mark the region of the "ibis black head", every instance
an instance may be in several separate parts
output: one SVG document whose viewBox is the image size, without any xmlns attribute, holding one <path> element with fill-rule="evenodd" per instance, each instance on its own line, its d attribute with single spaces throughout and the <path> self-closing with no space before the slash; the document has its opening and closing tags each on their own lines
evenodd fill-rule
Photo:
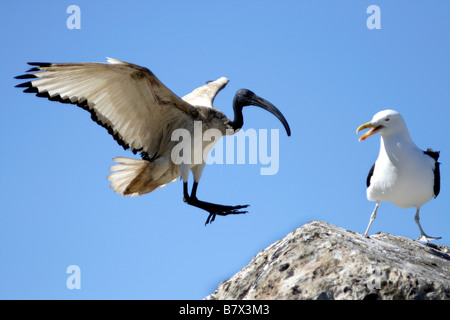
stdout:
<svg viewBox="0 0 450 320">
<path fill-rule="evenodd" d="M 243 116 L 242 111 L 243 107 L 252 105 L 260 107 L 268 111 L 277 117 L 281 122 L 285 128 L 288 136 L 292 135 L 287 121 L 283 115 L 273 104 L 266 100 L 258 96 L 250 90 L 246 89 L 241 89 L 236 92 L 233 103 L 234 115 L 234 120 L 232 123 L 233 128 L 236 130 L 242 128 L 243 124 Z"/>
</svg>

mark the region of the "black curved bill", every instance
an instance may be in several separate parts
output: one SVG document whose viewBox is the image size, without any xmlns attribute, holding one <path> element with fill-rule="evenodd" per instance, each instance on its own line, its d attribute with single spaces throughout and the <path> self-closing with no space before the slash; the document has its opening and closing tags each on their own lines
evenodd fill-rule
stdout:
<svg viewBox="0 0 450 320">
<path fill-rule="evenodd" d="M 266 110 L 276 116 L 284 126 L 288 136 L 292 135 L 291 134 L 291 131 L 288 123 L 281 111 L 276 108 L 273 104 L 266 100 L 256 95 L 255 95 L 251 97 L 251 105 L 254 105 L 262 108 Z"/>
</svg>

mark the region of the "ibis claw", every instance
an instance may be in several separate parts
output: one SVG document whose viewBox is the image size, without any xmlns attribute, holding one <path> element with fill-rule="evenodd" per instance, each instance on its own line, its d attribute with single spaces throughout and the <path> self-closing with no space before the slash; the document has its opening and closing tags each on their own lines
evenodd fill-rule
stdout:
<svg viewBox="0 0 450 320">
<path fill-rule="evenodd" d="M 225 216 L 231 214 L 245 214 L 249 212 L 247 211 L 238 211 L 241 209 L 249 207 L 249 205 L 245 205 L 231 206 L 216 205 L 217 207 L 211 210 L 206 210 L 210 213 L 205 223 L 205 227 L 208 224 L 212 223 L 215 219 L 216 215 Z"/>
</svg>

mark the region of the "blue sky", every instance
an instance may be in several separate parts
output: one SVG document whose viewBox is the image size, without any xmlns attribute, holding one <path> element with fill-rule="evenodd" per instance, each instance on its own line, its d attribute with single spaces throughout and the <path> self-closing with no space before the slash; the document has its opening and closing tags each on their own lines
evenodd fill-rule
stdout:
<svg viewBox="0 0 450 320">
<path fill-rule="evenodd" d="M 421 209 L 421 224 L 429 235 L 442 237 L 437 243 L 450 245 L 449 160 L 450 72 L 450 3 L 446 1 L 195 1 L 2 1 L 0 13 L 0 35 L 2 43 L 1 110 L 0 209 L 0 299 L 201 299 L 248 263 L 258 252 L 296 228 L 312 220 L 322 220 L 353 231 L 364 232 L 375 204 L 366 199 L 365 182 L 367 174 L 378 153 L 380 139 L 376 136 L 359 143 L 356 127 L 370 120 L 377 111 L 390 108 L 402 112 L 416 145 L 441 151 L 441 194 Z M 270 101 L 284 113 L 292 128 L 292 137 L 287 137 L 278 119 L 257 108 L 244 108 L 245 129 L 280 129 L 280 165 L 277 175 L 260 175 L 261 164 L 207 165 L 198 188 L 198 199 L 224 204 L 250 204 L 249 214 L 237 216 L 218 217 L 214 223 L 205 227 L 206 212 L 182 203 L 182 182 L 171 184 L 150 194 L 131 199 L 115 194 L 106 179 L 115 156 L 133 156 L 120 147 L 104 129 L 92 122 L 88 113 L 78 108 L 37 98 L 13 87 L 20 82 L 12 78 L 25 72 L 29 61 L 71 62 L 106 61 L 107 56 L 147 66 L 176 94 L 183 96 L 207 81 L 224 76 L 232 80 L 215 100 L 214 105 L 232 117 L 232 99 L 238 88 L 247 88 Z M 402 209 L 387 203 L 381 205 L 370 233 L 381 231 L 416 239 L 420 234 L 413 218 L 416 209 Z M 81 30 L 71 30 L 66 27 L 67 6 L 77 4 L 81 10 Z M 381 10 L 381 30 L 369 30 L 366 25 L 368 5 L 377 4 Z M 75 264 L 81 269 L 81 289 L 68 290 L 66 268 Z"/>
</svg>

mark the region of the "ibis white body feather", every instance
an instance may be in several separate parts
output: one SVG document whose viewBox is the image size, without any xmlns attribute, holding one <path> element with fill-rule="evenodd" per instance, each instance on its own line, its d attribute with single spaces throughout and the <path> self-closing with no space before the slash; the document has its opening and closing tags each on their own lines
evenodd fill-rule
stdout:
<svg viewBox="0 0 450 320">
<path fill-rule="evenodd" d="M 110 170 L 115 171 L 106 178 L 111 182 L 110 186 L 119 194 L 128 195 L 132 197 L 149 193 L 158 188 L 164 187 L 168 183 L 175 182 L 180 175 L 179 167 L 171 164 L 166 155 L 165 156 L 151 161 L 121 157 L 113 158 L 118 164 L 111 166 Z"/>
<path fill-rule="evenodd" d="M 190 145 L 191 159 L 185 163 L 178 165 L 174 163 L 181 163 L 176 154 L 168 153 L 179 141 L 175 139 L 166 145 L 167 152 L 164 152 L 164 156 L 159 157 L 152 161 L 126 158 L 121 157 L 113 159 L 121 164 L 110 167 L 112 171 L 118 171 L 108 175 L 108 180 L 111 181 L 111 186 L 116 192 L 133 197 L 137 195 L 142 195 L 153 191 L 175 181 L 181 176 L 183 181 L 188 181 L 189 171 L 193 171 L 194 181 L 199 182 L 205 163 L 202 156 L 209 153 L 217 142 L 217 140 L 205 141 L 201 137 L 197 144 L 201 142 L 201 146 L 195 145 L 193 141 Z M 204 125 L 200 118 L 197 123 L 197 125 L 201 123 L 200 130 L 201 135 L 208 129 L 223 126 L 225 115 L 218 110 L 212 108 L 212 102 L 219 91 L 226 86 L 229 81 L 226 77 L 222 77 L 198 88 L 182 98 L 186 102 L 195 107 L 207 118 L 209 113 L 215 114 L 211 119 L 220 119 L 216 123 L 208 122 Z M 189 137 L 194 138 L 196 129 L 195 127 L 196 123 L 190 117 L 184 117 L 172 127 L 172 131 L 180 128 L 189 132 Z M 219 131 L 224 133 L 228 127 L 224 127 Z M 201 163 L 198 163 L 198 159 L 201 159 Z"/>
</svg>

